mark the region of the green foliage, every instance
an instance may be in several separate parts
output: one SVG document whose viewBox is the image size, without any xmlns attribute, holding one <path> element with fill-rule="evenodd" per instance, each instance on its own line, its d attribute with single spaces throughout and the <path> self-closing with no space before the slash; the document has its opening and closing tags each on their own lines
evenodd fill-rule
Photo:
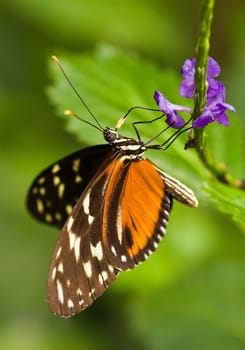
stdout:
<svg viewBox="0 0 245 350">
<path fill-rule="evenodd" d="M 49 262 L 59 232 L 55 229 L 39 224 L 28 215 L 25 206 L 25 198 L 31 182 L 37 173 L 56 160 L 82 147 L 104 142 L 100 133 L 70 117 L 58 118 L 43 91 L 50 82 L 50 74 L 46 68 L 47 57 L 60 51 L 64 52 L 77 51 L 83 55 L 60 55 L 66 71 L 99 120 L 106 126 L 113 126 L 129 107 L 137 103 L 155 107 L 152 97 L 153 90 L 158 87 L 174 102 L 184 103 L 177 99 L 177 87 L 180 81 L 178 71 L 183 60 L 192 55 L 195 42 L 198 1 L 170 1 L 134 0 L 119 2 L 108 0 L 84 0 L 58 1 L 20 0 L 16 1 L 2 0 L 0 6 L 0 40 L 1 44 L 0 67 L 0 155 L 1 165 L 0 178 L 1 196 L 0 200 L 1 248 L 0 348 L 14 350 L 65 349 L 73 350 L 80 349 L 103 350 L 110 349 L 171 350 L 188 349 L 242 350 L 245 346 L 245 313 L 244 306 L 245 284 L 245 244 L 242 227 L 231 220 L 231 212 L 241 221 L 243 210 L 243 194 L 213 180 L 198 159 L 194 150 L 183 151 L 184 135 L 166 152 L 147 153 L 161 168 L 194 188 L 200 201 L 200 206 L 194 210 L 174 202 L 166 236 L 155 253 L 143 264 L 134 270 L 120 275 L 105 293 L 88 309 L 72 319 L 64 320 L 51 315 L 46 304 L 46 281 Z M 225 162 L 236 178 L 244 177 L 244 61 L 244 2 L 217 2 L 213 28 L 211 53 L 222 66 L 222 81 L 227 85 L 227 101 L 236 107 L 238 113 L 230 115 L 231 126 L 210 125 L 207 129 L 209 151 L 219 160 Z M 52 93 L 52 100 L 61 116 L 64 109 L 72 109 L 86 119 L 90 118 L 52 61 L 52 80 L 56 81 Z M 113 43 L 127 51 L 130 47 L 139 57 L 121 52 L 86 54 L 86 50 L 101 42 Z M 122 129 L 122 134 L 134 136 L 130 123 L 137 120 L 150 119 L 152 114 L 144 111 L 130 115 Z M 162 127 L 162 122 L 152 125 L 145 125 L 140 128 L 141 137 L 146 140 Z M 219 204 L 224 204 L 222 211 L 217 210 Z M 114 61 L 114 66 L 108 58 L 114 55 Z M 159 62 L 157 67 L 149 61 Z"/>
<path fill-rule="evenodd" d="M 243 295 L 244 291 L 244 275 L 242 272 L 243 264 L 235 263 L 226 259 L 216 264 L 212 264 L 187 275 L 176 284 L 164 290 L 156 291 L 149 296 L 157 303 L 152 304 L 148 303 L 143 303 L 141 298 L 128 309 L 128 317 L 133 329 L 137 328 L 141 337 L 146 338 L 146 348 L 154 350 L 173 349 L 194 350 L 198 348 L 205 350 L 212 349 L 243 349 L 245 338 L 245 327 L 244 318 L 245 308 Z M 203 288 L 203 281 L 205 281 L 206 288 Z M 158 326 L 152 328 L 152 324 Z M 226 277 L 224 274 L 224 269 L 226 272 Z M 234 313 L 234 308 L 238 311 Z"/>
<path fill-rule="evenodd" d="M 231 215 L 234 220 L 241 224 L 241 225 L 245 230 L 245 198 L 244 191 L 234 188 L 228 187 L 228 186 L 217 181 L 210 181 L 206 188 L 211 200 L 214 201 L 221 211 Z"/>
</svg>

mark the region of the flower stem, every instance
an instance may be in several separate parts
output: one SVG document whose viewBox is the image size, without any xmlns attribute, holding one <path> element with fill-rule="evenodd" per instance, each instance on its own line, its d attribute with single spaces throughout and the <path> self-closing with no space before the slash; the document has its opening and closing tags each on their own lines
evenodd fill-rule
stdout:
<svg viewBox="0 0 245 350">
<path fill-rule="evenodd" d="M 215 0 L 202 0 L 200 18 L 200 25 L 196 48 L 195 51 L 196 59 L 195 82 L 196 89 L 193 114 L 193 119 L 196 119 L 201 113 L 203 108 L 206 104 L 206 96 L 207 88 L 206 77 L 209 51 L 210 47 L 210 43 L 211 27 L 213 16 Z M 203 128 L 196 128 L 194 131 L 196 149 L 201 160 L 209 171 L 219 180 L 224 183 L 240 188 L 244 188 L 244 181 L 236 179 L 229 173 L 225 165 L 213 159 L 211 155 L 208 152 L 206 146 L 206 134 Z"/>
</svg>

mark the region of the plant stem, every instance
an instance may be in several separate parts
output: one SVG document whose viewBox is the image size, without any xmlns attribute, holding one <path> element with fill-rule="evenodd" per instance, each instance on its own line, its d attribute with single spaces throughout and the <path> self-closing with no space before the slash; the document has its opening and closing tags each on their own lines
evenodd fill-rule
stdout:
<svg viewBox="0 0 245 350">
<path fill-rule="evenodd" d="M 195 119 L 201 114 L 202 110 L 206 104 L 206 98 L 207 86 L 206 77 L 208 61 L 208 57 L 210 46 L 211 27 L 213 16 L 215 0 L 202 0 L 200 18 L 200 25 L 196 48 L 195 51 L 196 60 L 195 81 L 196 90 L 195 97 L 195 103 L 193 113 L 193 119 Z M 206 146 L 206 134 L 203 128 L 194 128 L 195 146 L 201 160 L 214 176 L 222 182 L 237 187 L 244 188 L 245 185 L 243 181 L 236 179 L 229 173 L 225 165 L 213 159 L 211 155 L 208 152 Z"/>
</svg>

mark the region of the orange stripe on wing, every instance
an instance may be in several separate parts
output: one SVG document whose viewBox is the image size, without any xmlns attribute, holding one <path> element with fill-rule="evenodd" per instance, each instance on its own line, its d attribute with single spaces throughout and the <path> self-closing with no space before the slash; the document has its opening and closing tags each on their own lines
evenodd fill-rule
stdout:
<svg viewBox="0 0 245 350">
<path fill-rule="evenodd" d="M 132 245 L 128 249 L 128 254 L 132 257 L 136 257 L 147 245 L 147 244 L 154 234 L 156 226 L 158 222 L 164 195 L 164 183 L 161 177 L 150 161 L 146 159 L 147 160 L 133 161 L 130 163 L 121 199 L 122 213 L 123 213 L 122 217 L 123 231 L 129 230 L 132 238 Z"/>
</svg>

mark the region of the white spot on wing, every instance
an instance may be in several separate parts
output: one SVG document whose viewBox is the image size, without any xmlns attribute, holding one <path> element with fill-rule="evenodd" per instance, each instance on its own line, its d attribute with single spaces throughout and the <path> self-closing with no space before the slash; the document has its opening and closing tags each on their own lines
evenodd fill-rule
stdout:
<svg viewBox="0 0 245 350">
<path fill-rule="evenodd" d="M 60 182 L 61 180 L 59 176 L 54 176 L 53 181 L 54 186 L 57 186 Z"/>
<path fill-rule="evenodd" d="M 82 182 L 82 177 L 78 175 L 76 175 L 75 180 L 76 183 Z"/>
<path fill-rule="evenodd" d="M 83 205 L 84 213 L 88 215 L 89 215 L 89 211 L 90 199 L 90 191 L 88 191 L 88 192 L 85 198 L 84 197 Z"/>
<path fill-rule="evenodd" d="M 52 280 L 54 280 L 56 276 L 56 267 L 54 267 L 52 271 L 52 275 L 51 276 Z"/>
<path fill-rule="evenodd" d="M 160 243 L 161 238 L 162 240 L 162 235 L 158 234 L 157 234 L 156 238 Z"/>
<path fill-rule="evenodd" d="M 116 256 L 117 254 L 116 250 L 114 246 L 111 246 L 111 252 L 114 253 L 112 254 Z"/>
<path fill-rule="evenodd" d="M 83 262 L 83 267 L 86 275 L 89 279 L 92 275 L 92 268 L 91 263 L 92 262 L 88 261 L 84 263 Z"/>
<path fill-rule="evenodd" d="M 80 288 L 77 288 L 76 293 L 78 296 L 82 296 L 82 292 Z"/>
<path fill-rule="evenodd" d="M 74 220 L 72 216 L 70 216 L 67 224 L 67 231 L 70 231 L 73 224 Z"/>
<path fill-rule="evenodd" d="M 114 267 L 111 265 L 109 265 L 107 266 L 110 272 L 114 272 Z"/>
<path fill-rule="evenodd" d="M 126 255 L 121 255 L 121 260 L 122 262 L 126 262 L 127 260 L 127 259 Z"/>
<path fill-rule="evenodd" d="M 64 302 L 64 298 L 63 289 L 62 285 L 58 279 L 56 282 L 56 283 L 58 298 L 59 301 L 62 305 Z"/>
<path fill-rule="evenodd" d="M 81 237 L 76 237 L 74 247 L 74 252 L 76 261 L 78 264 L 78 262 L 80 258 L 80 245 Z"/>
<path fill-rule="evenodd" d="M 62 250 L 62 246 L 60 246 L 56 254 L 56 259 L 58 259 L 60 255 Z"/>
<path fill-rule="evenodd" d="M 79 171 L 80 163 L 80 159 L 78 158 L 73 160 L 72 168 L 75 173 L 77 173 Z"/>
<path fill-rule="evenodd" d="M 103 251 L 101 241 L 99 241 L 96 246 L 92 246 L 94 245 L 90 244 L 90 249 L 92 257 L 96 257 L 100 262 L 103 258 Z"/>
<path fill-rule="evenodd" d="M 90 226 L 94 220 L 94 216 L 91 215 L 89 211 L 90 201 L 90 191 L 89 191 L 86 196 L 83 202 L 83 206 L 84 212 L 88 217 L 88 222 Z"/>
<path fill-rule="evenodd" d="M 75 244 L 76 236 L 71 230 L 68 234 L 69 236 L 69 242 L 70 250 L 74 249 Z"/>
<path fill-rule="evenodd" d="M 108 272 L 104 270 L 104 271 L 101 272 L 101 274 L 103 278 L 103 279 L 105 282 L 108 278 Z"/>
<path fill-rule="evenodd" d="M 160 226 L 159 229 L 164 235 L 165 232 L 165 227 L 164 226 Z"/>
<path fill-rule="evenodd" d="M 61 199 L 62 198 L 64 193 L 65 187 L 64 183 L 60 183 L 58 186 L 58 197 Z"/>
<path fill-rule="evenodd" d="M 44 196 L 46 193 L 46 188 L 44 187 L 40 187 L 39 191 L 40 195 Z"/>
<path fill-rule="evenodd" d="M 74 304 L 72 300 L 70 299 L 69 298 L 67 304 L 70 309 L 72 309 L 74 306 Z"/>
<path fill-rule="evenodd" d="M 103 278 L 101 274 L 100 273 L 98 279 L 99 277 L 99 282 L 102 286 L 104 283 L 104 282 Z"/>
<path fill-rule="evenodd" d="M 67 214 L 70 215 L 72 211 L 73 207 L 71 206 L 73 205 L 67 204 L 65 208 Z"/>
<path fill-rule="evenodd" d="M 155 250 L 158 246 L 158 243 L 155 241 L 154 240 L 153 245 L 153 246 Z"/>
<path fill-rule="evenodd" d="M 164 225 L 165 227 L 167 225 L 168 221 L 164 218 L 163 217 L 162 222 Z"/>
<path fill-rule="evenodd" d="M 61 273 L 63 274 L 64 270 L 64 267 L 62 262 L 60 262 L 58 266 L 58 269 L 57 270 Z"/>
<path fill-rule="evenodd" d="M 91 215 L 88 215 L 88 222 L 90 226 L 93 222 L 95 218 Z"/>
<path fill-rule="evenodd" d="M 39 213 L 43 213 L 44 211 L 44 207 L 43 202 L 39 197 L 36 202 L 37 210 Z"/>
<path fill-rule="evenodd" d="M 55 164 L 52 169 L 52 173 L 55 173 L 59 171 L 60 169 L 60 165 L 59 164 Z"/>
<path fill-rule="evenodd" d="M 42 178 L 39 178 L 37 182 L 39 183 L 37 184 L 43 184 L 45 182 L 46 178 L 44 177 L 40 177 Z"/>
<path fill-rule="evenodd" d="M 71 231 L 68 233 L 69 237 L 69 242 L 70 250 L 74 249 L 74 253 L 76 261 L 77 262 L 79 261 L 80 257 L 80 244 L 81 238 L 80 236 L 76 236 L 76 234 Z"/>
<path fill-rule="evenodd" d="M 50 213 L 46 213 L 45 218 L 46 222 L 50 223 L 51 221 L 52 223 L 52 215 Z"/>
</svg>

